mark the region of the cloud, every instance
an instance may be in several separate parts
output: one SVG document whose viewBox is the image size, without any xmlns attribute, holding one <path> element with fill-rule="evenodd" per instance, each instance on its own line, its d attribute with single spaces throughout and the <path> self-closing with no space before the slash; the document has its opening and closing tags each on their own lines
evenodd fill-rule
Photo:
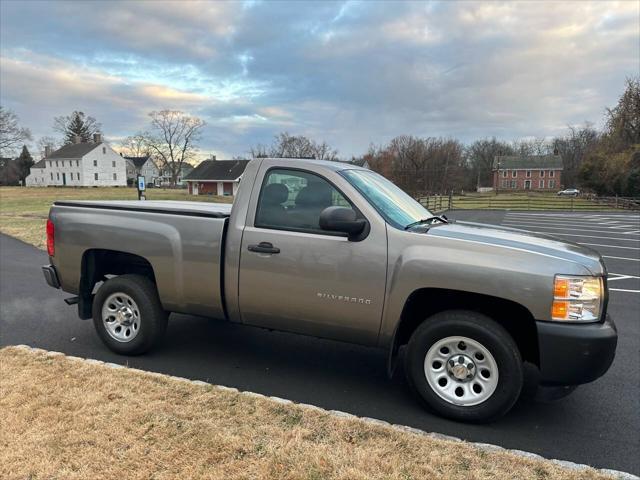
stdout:
<svg viewBox="0 0 640 480">
<path fill-rule="evenodd" d="M 107 135 L 123 136 L 146 126 L 146 113 L 157 108 L 178 108 L 200 115 L 209 123 L 201 144 L 204 150 L 226 155 L 244 154 L 255 143 L 268 143 L 275 133 L 286 130 L 329 142 L 345 156 L 362 153 L 370 143 L 382 143 L 399 134 L 455 136 L 465 141 L 493 134 L 509 139 L 525 136 L 545 136 L 561 133 L 567 124 L 598 120 L 622 91 L 625 76 L 638 74 L 639 5 L 635 2 L 341 2 L 89 2 L 4 2 L 0 3 L 1 102 L 16 111 L 36 135 L 50 134 L 51 117 L 80 108 L 101 120 Z"/>
</svg>

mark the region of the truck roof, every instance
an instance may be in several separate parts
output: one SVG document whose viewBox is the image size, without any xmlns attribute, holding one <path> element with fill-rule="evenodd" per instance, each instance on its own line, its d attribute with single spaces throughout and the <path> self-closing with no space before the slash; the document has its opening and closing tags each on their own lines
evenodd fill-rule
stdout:
<svg viewBox="0 0 640 480">
<path fill-rule="evenodd" d="M 255 160 L 262 160 L 279 161 L 283 163 L 283 166 L 286 166 L 286 162 L 292 161 L 309 163 L 324 167 L 330 169 L 334 171 L 351 170 L 363 170 L 368 171 L 368 169 L 354 164 L 350 162 L 344 161 L 334 161 L 318 160 L 303 158 L 277 158 L 268 157 L 264 158 L 259 158 Z"/>
</svg>

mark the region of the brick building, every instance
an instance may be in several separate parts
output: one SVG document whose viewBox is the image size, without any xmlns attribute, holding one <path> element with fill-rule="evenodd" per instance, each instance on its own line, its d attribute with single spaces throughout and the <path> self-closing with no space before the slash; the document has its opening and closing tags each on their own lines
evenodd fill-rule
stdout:
<svg viewBox="0 0 640 480">
<path fill-rule="evenodd" d="M 493 190 L 524 190 L 553 191 L 562 188 L 562 173 L 563 167 L 561 155 L 540 155 L 536 156 L 495 156 L 493 170 Z"/>
</svg>

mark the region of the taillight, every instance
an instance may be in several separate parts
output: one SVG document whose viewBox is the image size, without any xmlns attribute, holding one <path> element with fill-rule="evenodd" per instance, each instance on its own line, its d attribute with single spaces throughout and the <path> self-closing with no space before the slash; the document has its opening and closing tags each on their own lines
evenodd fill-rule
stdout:
<svg viewBox="0 0 640 480">
<path fill-rule="evenodd" d="M 55 229 L 54 224 L 49 218 L 46 225 L 47 245 L 47 250 L 49 257 L 53 257 L 55 253 L 55 248 L 54 233 Z"/>
</svg>

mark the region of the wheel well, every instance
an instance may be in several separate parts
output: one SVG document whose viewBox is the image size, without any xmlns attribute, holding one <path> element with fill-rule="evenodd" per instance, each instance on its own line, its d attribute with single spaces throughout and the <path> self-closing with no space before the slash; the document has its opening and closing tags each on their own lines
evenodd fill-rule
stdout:
<svg viewBox="0 0 640 480">
<path fill-rule="evenodd" d="M 492 296 L 454 290 L 429 288 L 418 290 L 412 293 L 408 299 L 403 310 L 400 323 L 396 332 L 391 355 L 395 355 L 399 347 L 407 343 L 415 329 L 426 319 L 436 313 L 446 310 L 469 310 L 484 314 L 496 321 L 508 331 L 517 344 L 523 359 L 539 366 L 539 357 L 536 325 L 535 320 L 527 308 L 515 302 Z"/>
<path fill-rule="evenodd" d="M 96 284 L 106 279 L 108 275 L 138 274 L 146 277 L 155 283 L 155 275 L 152 267 L 148 260 L 140 256 L 125 252 L 102 249 L 91 249 L 84 252 L 81 264 L 81 274 L 78 297 L 78 311 L 80 318 L 87 319 L 92 317 L 92 304 L 94 291 Z"/>
</svg>

